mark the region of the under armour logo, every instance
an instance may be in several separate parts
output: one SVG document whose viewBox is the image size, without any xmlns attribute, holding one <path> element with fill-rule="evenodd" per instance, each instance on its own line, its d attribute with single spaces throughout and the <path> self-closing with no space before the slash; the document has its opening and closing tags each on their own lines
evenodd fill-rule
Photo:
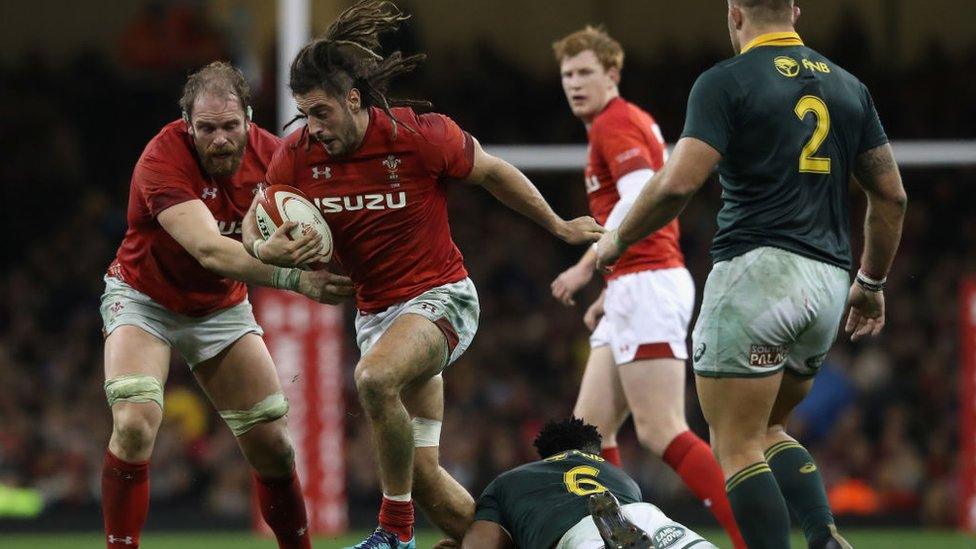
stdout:
<svg viewBox="0 0 976 549">
<path fill-rule="evenodd" d="M 307 529 L 306 527 L 300 527 L 296 532 L 296 533 L 298 537 L 302 537 L 306 535 Z"/>
<path fill-rule="evenodd" d="M 330 166 L 325 166 L 321 169 L 316 166 L 312 168 L 312 177 L 317 180 L 322 176 L 326 179 L 331 179 L 332 175 L 331 168 Z"/>
<path fill-rule="evenodd" d="M 118 314 L 124 307 L 124 303 L 120 302 L 121 301 L 115 301 L 109 308 L 112 314 Z"/>
<path fill-rule="evenodd" d="M 421 305 L 421 309 L 429 312 L 433 314 L 437 312 L 437 308 L 433 305 L 428 303 L 424 303 L 422 304 Z"/>
<path fill-rule="evenodd" d="M 204 187 L 201 198 L 203 199 L 216 198 L 218 189 L 215 187 Z"/>
<path fill-rule="evenodd" d="M 123 538 L 117 537 L 110 534 L 108 537 L 108 542 L 111 544 L 115 543 L 119 543 L 127 545 L 134 545 L 135 542 L 132 536 L 127 536 Z"/>
</svg>

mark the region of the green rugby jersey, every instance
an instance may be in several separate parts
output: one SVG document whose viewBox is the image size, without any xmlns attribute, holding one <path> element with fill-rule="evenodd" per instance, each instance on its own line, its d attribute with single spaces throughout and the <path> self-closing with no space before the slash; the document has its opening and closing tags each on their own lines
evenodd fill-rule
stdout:
<svg viewBox="0 0 976 549">
<path fill-rule="evenodd" d="M 847 269 L 852 265 L 849 239 L 848 184 L 856 156 L 888 142 L 867 88 L 855 77 L 805 45 L 795 32 L 764 34 L 744 47 L 741 54 L 714 66 L 699 77 L 690 94 L 683 137 L 697 138 L 709 144 L 723 156 L 718 166 L 723 202 L 711 251 L 714 262 L 730 259 L 760 246 L 772 246 Z"/>
<path fill-rule="evenodd" d="M 519 549 L 549 549 L 571 528 L 589 514 L 587 496 L 608 490 L 616 496 L 622 505 L 642 501 L 641 492 L 635 481 L 620 469 L 606 462 L 602 457 L 575 450 L 571 450 L 540 461 L 533 462 L 503 473 L 488 486 L 478 500 L 475 519 L 498 523 L 510 534 Z"/>
</svg>

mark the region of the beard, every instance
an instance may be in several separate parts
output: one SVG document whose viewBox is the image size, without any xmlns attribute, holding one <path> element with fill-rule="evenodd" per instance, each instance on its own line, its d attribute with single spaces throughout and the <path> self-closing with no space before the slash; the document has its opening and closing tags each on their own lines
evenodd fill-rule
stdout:
<svg viewBox="0 0 976 549">
<path fill-rule="evenodd" d="M 245 149 L 245 143 L 231 143 L 219 148 L 213 147 L 205 147 L 197 146 L 197 152 L 204 170 L 211 176 L 218 177 L 223 177 L 232 175 L 237 172 L 242 162 Z"/>
</svg>

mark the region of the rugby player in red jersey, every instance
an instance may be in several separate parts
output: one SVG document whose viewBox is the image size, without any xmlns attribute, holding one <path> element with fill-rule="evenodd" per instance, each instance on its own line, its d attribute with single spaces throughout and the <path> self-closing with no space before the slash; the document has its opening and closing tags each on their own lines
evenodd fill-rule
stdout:
<svg viewBox="0 0 976 549">
<path fill-rule="evenodd" d="M 603 456 L 617 465 L 621 464 L 615 436 L 631 413 L 639 442 L 670 465 L 719 521 L 738 548 L 744 546 L 725 492 L 723 474 L 709 446 L 687 427 L 684 408 L 686 344 L 687 330 L 694 303 L 694 284 L 679 249 L 679 223 L 676 219 L 629 248 L 607 277 L 607 287 L 585 313 L 584 321 L 592 333 L 590 354 L 573 414 L 598 427 L 603 439 Z M 609 229 L 619 226 L 645 183 L 663 166 L 667 154 L 661 130 L 649 113 L 620 97 L 618 87 L 625 54 L 620 44 L 602 30 L 588 26 L 553 43 L 554 51 L 561 72 L 563 88 L 572 111 L 587 127 L 589 147 L 585 181 L 591 213 Z M 577 263 L 559 275 L 552 284 L 552 295 L 567 305 L 574 305 L 573 295 L 591 281 L 596 265 L 596 249 L 589 249 Z"/>
<path fill-rule="evenodd" d="M 284 421 L 288 407 L 247 298 L 246 283 L 290 289 L 324 303 L 335 303 L 353 293 L 350 280 L 324 271 L 308 272 L 269 266 L 250 257 L 239 243 L 242 218 L 280 140 L 249 121 L 249 90 L 241 72 L 227 63 L 214 62 L 189 77 L 180 100 L 184 118 L 167 124 L 150 142 L 137 163 L 131 181 L 127 232 L 107 273 L 101 305 L 105 337 L 105 390 L 113 416 L 113 428 L 102 473 L 102 503 L 108 548 L 137 547 L 149 504 L 149 460 L 162 416 L 164 387 L 173 348 L 186 360 L 198 382 L 235 435 L 253 471 L 262 513 L 282 548 L 310 548 L 305 508 Z M 293 245 L 307 245 L 307 239 Z"/>
<path fill-rule="evenodd" d="M 473 497 L 438 465 L 438 448 L 443 409 L 442 371 L 469 346 L 478 325 L 479 302 L 459 252 L 451 238 L 445 193 L 453 180 L 483 186 L 502 202 L 535 221 L 567 242 L 581 244 L 596 240 L 603 230 L 589 217 L 566 221 L 556 215 L 529 180 L 513 166 L 484 152 L 476 140 L 444 114 L 417 114 L 411 108 L 391 108 L 385 94 L 390 78 L 411 70 L 423 56 L 402 57 L 399 51 L 384 58 L 377 54 L 379 32 L 393 29 L 406 17 L 390 2 L 365 1 L 345 11 L 330 28 L 326 38 L 314 41 L 301 50 L 291 66 L 290 86 L 308 126 L 288 136 L 268 169 L 268 183 L 293 185 L 304 191 L 318 206 L 332 230 L 337 260 L 350 274 L 356 288 L 357 307 L 356 330 L 362 356 L 355 369 L 355 381 L 377 448 L 383 497 L 377 531 L 356 547 L 376 549 L 414 548 L 412 495 L 437 526 L 459 540 L 474 517 Z M 254 255 L 271 264 L 293 265 L 298 258 L 283 236 L 259 240 L 252 213 L 245 220 L 245 245 L 253 245 Z"/>
</svg>

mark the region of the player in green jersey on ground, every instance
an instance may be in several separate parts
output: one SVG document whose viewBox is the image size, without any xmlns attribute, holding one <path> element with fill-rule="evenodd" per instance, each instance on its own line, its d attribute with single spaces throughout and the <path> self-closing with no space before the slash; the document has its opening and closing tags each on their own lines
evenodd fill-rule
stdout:
<svg viewBox="0 0 976 549">
<path fill-rule="evenodd" d="M 714 545 L 682 525 L 671 520 L 655 506 L 643 502 L 639 487 L 627 474 L 600 456 L 601 437 L 596 428 L 576 417 L 557 422 L 551 421 L 542 428 L 534 443 L 542 459 L 505 472 L 490 483 L 478 500 L 474 521 L 464 536 L 463 547 L 469 549 L 601 549 L 605 547 L 635 549 L 716 549 Z"/>
<path fill-rule="evenodd" d="M 598 243 L 599 263 L 609 266 L 628 246 L 675 218 L 717 165 L 724 197 L 712 250 L 714 265 L 706 283 L 701 311 L 693 333 L 693 359 L 701 405 L 712 432 L 711 443 L 725 475 L 730 502 L 747 544 L 753 549 L 789 548 L 789 506 L 802 526 L 810 548 L 850 548 L 837 532 L 819 472 L 809 453 L 783 430 L 790 411 L 805 397 L 835 337 L 847 301 L 851 307 L 845 328 L 854 339 L 879 333 L 884 324 L 883 286 L 899 242 L 907 199 L 890 147 L 867 88 L 849 73 L 804 44 L 793 28 L 800 11 L 792 0 L 728 0 L 728 24 L 735 55 L 700 75 L 690 94 L 684 132 L 668 162 L 644 188 L 626 219 Z M 851 261 L 847 199 L 852 176 L 867 196 L 864 250 L 854 284 L 849 289 Z"/>
</svg>

